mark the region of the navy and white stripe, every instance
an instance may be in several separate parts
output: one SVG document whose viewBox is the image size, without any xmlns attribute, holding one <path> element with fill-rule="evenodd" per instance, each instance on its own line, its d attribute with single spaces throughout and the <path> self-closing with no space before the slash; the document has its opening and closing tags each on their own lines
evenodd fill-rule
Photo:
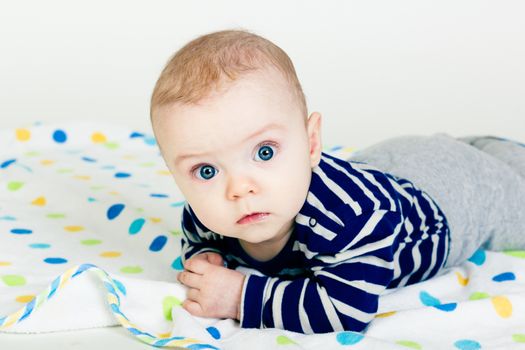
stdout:
<svg viewBox="0 0 525 350">
<path fill-rule="evenodd" d="M 449 239 L 449 228 L 444 214 L 428 194 L 415 187 L 411 182 L 380 171 L 367 164 L 341 160 L 323 153 L 319 166 L 314 169 L 308 195 L 295 220 L 295 226 L 290 240 L 279 254 L 268 262 L 256 261 L 243 251 L 237 240 L 211 232 L 199 221 L 189 206 L 185 207 L 183 217 L 183 259 L 205 251 L 216 251 L 224 256 L 230 268 L 245 264 L 260 271 L 266 276 L 248 275 L 243 288 L 241 308 L 241 326 L 245 328 L 278 328 L 305 333 L 318 333 L 347 330 L 363 331 L 377 313 L 379 296 L 387 289 L 412 284 L 432 277 L 444 266 L 448 255 Z"/>
</svg>

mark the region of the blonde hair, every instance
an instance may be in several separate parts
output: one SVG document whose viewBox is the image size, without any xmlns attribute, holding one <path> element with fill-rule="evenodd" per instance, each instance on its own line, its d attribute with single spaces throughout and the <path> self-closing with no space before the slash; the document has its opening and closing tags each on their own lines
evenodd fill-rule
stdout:
<svg viewBox="0 0 525 350">
<path fill-rule="evenodd" d="M 283 50 L 268 40 L 262 37 L 244 30 L 225 30 L 207 34 L 192 40 L 174 54 L 163 70 L 156 84 L 151 97 L 150 115 L 152 120 L 156 111 L 161 107 L 175 103 L 190 104 L 196 103 L 208 96 L 213 89 L 218 89 L 222 82 L 232 81 L 252 71 L 270 66 L 278 69 L 283 75 L 292 88 L 302 113 L 306 116 L 307 112 L 305 97 L 291 60 Z"/>
</svg>

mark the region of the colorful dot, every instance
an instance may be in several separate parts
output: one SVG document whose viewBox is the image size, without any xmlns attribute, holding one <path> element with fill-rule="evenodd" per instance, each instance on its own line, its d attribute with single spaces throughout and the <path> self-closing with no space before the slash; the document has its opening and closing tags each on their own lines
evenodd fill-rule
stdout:
<svg viewBox="0 0 525 350">
<path fill-rule="evenodd" d="M 162 221 L 162 219 L 160 218 L 154 217 L 150 217 L 149 220 L 154 223 L 158 223 Z"/>
<path fill-rule="evenodd" d="M 123 172 L 117 172 L 115 175 L 116 178 L 127 178 L 131 176 L 131 174 Z"/>
<path fill-rule="evenodd" d="M 87 162 L 92 162 L 90 163 L 97 162 L 97 160 L 93 158 L 84 156 L 85 157 L 80 158 L 83 160 Z"/>
<path fill-rule="evenodd" d="M 30 244 L 29 247 L 35 249 L 46 249 L 51 247 L 51 245 L 50 244 L 42 243 L 32 243 L 34 244 Z"/>
<path fill-rule="evenodd" d="M 525 334 L 513 334 L 512 337 L 515 342 L 521 343 L 525 343 Z"/>
<path fill-rule="evenodd" d="M 516 279 L 514 273 L 510 272 L 506 272 L 497 275 L 492 278 L 493 281 L 498 282 L 511 281 Z"/>
<path fill-rule="evenodd" d="M 209 326 L 211 327 L 206 328 L 206 329 L 214 339 L 220 339 L 221 337 L 219 330 L 215 327 Z"/>
<path fill-rule="evenodd" d="M 45 206 L 46 204 L 46 198 L 42 196 L 39 197 L 35 199 L 31 202 L 32 205 L 41 206 Z"/>
<path fill-rule="evenodd" d="M 509 318 L 512 314 L 512 305 L 510 301 L 507 297 L 503 296 L 496 296 L 491 298 L 491 301 L 498 315 L 503 318 Z"/>
<path fill-rule="evenodd" d="M 397 311 L 390 311 L 392 312 L 381 313 L 376 315 L 375 317 L 378 318 L 384 318 L 392 316 L 397 313 L 395 312 Z"/>
<path fill-rule="evenodd" d="M 168 296 L 163 299 L 162 306 L 163 310 L 163 314 L 166 320 L 171 321 L 172 321 L 172 308 L 175 307 L 179 307 L 182 305 L 182 301 L 177 298 L 173 296 Z"/>
<path fill-rule="evenodd" d="M 2 281 L 8 286 L 12 287 L 17 286 L 21 286 L 26 284 L 26 280 L 23 276 L 19 275 L 5 275 L 3 276 L 2 277 Z"/>
<path fill-rule="evenodd" d="M 121 252 L 113 251 L 108 251 L 106 252 L 102 252 L 100 255 L 101 257 L 110 258 L 120 257 L 122 254 Z"/>
<path fill-rule="evenodd" d="M 155 238 L 150 245 L 149 250 L 155 252 L 157 252 L 161 250 L 165 245 L 167 241 L 167 236 L 162 235 Z"/>
<path fill-rule="evenodd" d="M 184 270 L 181 257 L 177 257 L 173 262 L 171 266 L 174 269 L 180 271 Z"/>
<path fill-rule="evenodd" d="M 50 219 L 61 219 L 66 218 L 66 215 L 61 213 L 49 213 L 51 214 L 47 214 L 46 217 Z"/>
<path fill-rule="evenodd" d="M 511 250 L 506 250 L 508 251 L 503 251 L 504 254 L 514 257 L 525 259 L 525 250 L 519 250 L 515 251 Z"/>
<path fill-rule="evenodd" d="M 63 264 L 68 262 L 68 260 L 63 258 L 57 257 L 52 257 L 44 259 L 44 263 L 45 262 L 49 264 Z"/>
<path fill-rule="evenodd" d="M 357 343 L 363 339 L 363 335 L 359 333 L 348 331 L 344 331 L 346 332 L 341 332 L 337 334 L 336 339 L 341 345 L 353 345 Z"/>
<path fill-rule="evenodd" d="M 0 216 L 0 220 L 11 221 L 16 221 L 16 218 L 11 216 L 2 216 L 1 218 Z"/>
<path fill-rule="evenodd" d="M 277 344 L 281 345 L 285 345 L 296 344 L 295 342 L 288 337 L 287 337 L 283 335 L 279 335 L 276 339 Z"/>
<path fill-rule="evenodd" d="M 86 240 L 82 240 L 81 243 L 82 245 L 91 246 L 101 244 L 102 242 L 101 240 L 93 239 L 88 239 Z"/>
<path fill-rule="evenodd" d="M 119 146 L 119 144 L 115 142 L 107 142 L 103 144 L 105 145 L 104 146 L 109 149 L 112 150 L 117 149 Z"/>
<path fill-rule="evenodd" d="M 20 235 L 31 234 L 33 233 L 33 231 L 29 229 L 16 228 L 11 230 L 11 233 Z"/>
<path fill-rule="evenodd" d="M 12 265 L 11 262 L 1 261 L 0 262 L 0 266 L 8 266 Z"/>
<path fill-rule="evenodd" d="M 165 198 L 170 197 L 166 194 L 153 193 L 149 195 L 152 197 L 157 198 Z"/>
<path fill-rule="evenodd" d="M 113 281 L 119 290 L 123 295 L 126 295 L 126 289 L 123 283 L 122 284 L 119 280 L 113 279 Z"/>
<path fill-rule="evenodd" d="M 4 162 L 0 164 L 0 168 L 6 168 L 12 164 L 16 162 L 16 159 L 9 159 L 11 160 L 4 161 Z"/>
<path fill-rule="evenodd" d="M 134 220 L 131 224 L 129 228 L 129 234 L 133 235 L 139 233 L 142 228 L 145 222 L 145 219 L 141 218 Z"/>
<path fill-rule="evenodd" d="M 53 140 L 58 143 L 62 143 L 66 142 L 67 138 L 67 137 L 66 133 L 62 130 L 58 129 L 53 133 Z"/>
<path fill-rule="evenodd" d="M 396 342 L 397 344 L 410 348 L 420 350 L 422 349 L 422 346 L 419 344 L 415 342 L 406 340 L 401 340 Z"/>
<path fill-rule="evenodd" d="M 28 303 L 32 301 L 35 297 L 34 295 L 23 295 L 16 297 L 15 301 L 22 303 Z"/>
<path fill-rule="evenodd" d="M 460 272 L 456 272 L 456 276 L 460 285 L 465 286 L 468 284 L 469 280 L 469 278 L 463 277 Z"/>
<path fill-rule="evenodd" d="M 143 272 L 143 269 L 139 266 L 126 266 L 120 269 L 120 271 L 124 273 L 133 274 L 139 273 Z"/>
<path fill-rule="evenodd" d="M 477 342 L 473 340 L 463 339 L 465 340 L 459 340 L 454 343 L 454 346 L 459 349 L 462 350 L 474 350 L 481 349 L 481 345 Z"/>
<path fill-rule="evenodd" d="M 16 181 L 12 181 L 7 183 L 7 189 L 10 191 L 16 191 L 20 189 L 24 186 L 24 183 L 22 182 Z"/>
<path fill-rule="evenodd" d="M 173 203 L 169 206 L 174 207 L 180 207 L 184 205 L 185 203 L 185 201 L 181 201 Z"/>
<path fill-rule="evenodd" d="M 83 226 L 70 225 L 72 226 L 65 226 L 64 229 L 69 232 L 77 232 L 85 230 Z"/>
<path fill-rule="evenodd" d="M 469 300 L 479 300 L 489 298 L 490 296 L 489 294 L 482 292 L 475 292 L 470 295 Z"/>
<path fill-rule="evenodd" d="M 30 131 L 27 129 L 16 129 L 15 134 L 16 132 L 16 139 L 19 141 L 23 141 L 21 142 L 27 141 L 30 139 L 31 135 Z"/>
<path fill-rule="evenodd" d="M 449 312 L 453 311 L 456 309 L 457 305 L 457 303 L 448 303 L 446 304 L 434 305 L 434 307 L 442 311 Z"/>
<path fill-rule="evenodd" d="M 469 261 L 479 266 L 480 266 L 485 262 L 486 258 L 486 256 L 485 251 L 480 249 L 481 250 L 477 250 L 468 260 Z"/>
<path fill-rule="evenodd" d="M 426 306 L 434 306 L 439 305 L 442 303 L 438 299 L 432 296 L 428 293 L 425 291 L 421 291 L 419 297 L 421 302 Z"/>
<path fill-rule="evenodd" d="M 110 207 L 107 212 L 107 218 L 110 220 L 112 220 L 119 216 L 122 211 L 125 207 L 125 206 L 126 205 L 118 203 L 120 204 L 115 204 Z"/>
<path fill-rule="evenodd" d="M 92 134 L 91 139 L 93 143 L 103 143 L 107 141 L 107 139 L 105 135 L 99 132 L 96 132 Z"/>
</svg>

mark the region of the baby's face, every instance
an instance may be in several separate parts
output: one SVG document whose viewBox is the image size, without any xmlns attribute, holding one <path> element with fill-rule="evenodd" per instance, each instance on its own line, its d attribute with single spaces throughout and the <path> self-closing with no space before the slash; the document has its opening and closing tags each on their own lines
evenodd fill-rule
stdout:
<svg viewBox="0 0 525 350">
<path fill-rule="evenodd" d="M 306 126 L 304 116 L 281 75 L 272 71 L 259 71 L 234 81 L 224 93 L 212 95 L 196 105 L 177 105 L 161 110 L 154 124 L 155 133 L 167 165 L 173 175 L 178 186 L 201 222 L 212 231 L 228 237 L 234 237 L 251 244 L 266 243 L 279 239 L 289 231 L 306 198 L 311 178 L 311 169 L 317 165 L 320 152 L 320 114 L 313 113 Z"/>
</svg>

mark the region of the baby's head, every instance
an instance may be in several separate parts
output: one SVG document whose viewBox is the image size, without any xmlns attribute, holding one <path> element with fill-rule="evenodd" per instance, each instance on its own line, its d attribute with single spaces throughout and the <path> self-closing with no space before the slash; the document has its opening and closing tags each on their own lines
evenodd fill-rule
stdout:
<svg viewBox="0 0 525 350">
<path fill-rule="evenodd" d="M 178 186 L 200 221 L 211 230 L 222 235 L 237 238 L 248 244 L 271 243 L 288 233 L 307 196 L 312 170 L 319 163 L 321 151 L 320 126 L 320 113 L 312 113 L 308 119 L 305 99 L 292 62 L 283 50 L 264 38 L 244 31 L 231 30 L 212 33 L 195 39 L 179 50 L 167 64 L 157 82 L 152 96 L 151 107 L 152 126 L 164 159 Z M 245 216 L 255 213 L 259 215 Z"/>
</svg>

